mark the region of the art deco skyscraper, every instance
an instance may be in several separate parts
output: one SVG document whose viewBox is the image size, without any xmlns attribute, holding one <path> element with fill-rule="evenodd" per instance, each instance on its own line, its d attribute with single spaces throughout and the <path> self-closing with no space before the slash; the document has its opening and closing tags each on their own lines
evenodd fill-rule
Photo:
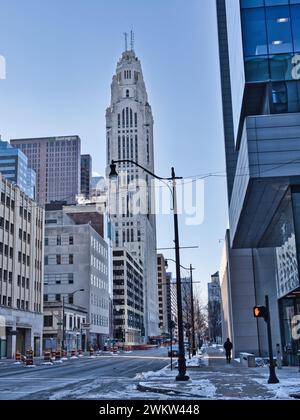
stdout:
<svg viewBox="0 0 300 420">
<path fill-rule="evenodd" d="M 126 247 L 134 256 L 142 261 L 144 273 L 144 326 L 143 331 L 146 338 L 158 334 L 159 328 L 157 289 L 156 233 L 156 222 L 153 210 L 155 199 L 151 182 L 151 177 L 142 170 L 130 163 L 122 163 L 117 167 L 120 174 L 119 181 L 119 200 L 121 204 L 115 220 L 116 242 L 116 247 Z M 146 90 L 141 64 L 135 53 L 132 45 L 130 50 L 126 47 L 117 66 L 116 73 L 113 77 L 111 92 L 111 103 L 106 113 L 107 131 L 107 158 L 108 168 L 112 160 L 132 160 L 154 173 L 153 117 Z M 129 203 L 132 190 L 141 192 L 140 204 L 143 208 L 139 214 L 133 213 Z"/>
</svg>

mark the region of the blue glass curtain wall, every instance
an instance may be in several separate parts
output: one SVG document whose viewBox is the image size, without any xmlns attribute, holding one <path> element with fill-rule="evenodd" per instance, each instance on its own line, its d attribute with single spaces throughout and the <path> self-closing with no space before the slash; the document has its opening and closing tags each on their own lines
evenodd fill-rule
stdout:
<svg viewBox="0 0 300 420">
<path fill-rule="evenodd" d="M 296 64 L 294 60 L 296 54 L 300 54 L 300 0 L 241 0 L 244 54 L 246 78 L 247 82 L 284 81 L 295 80 L 295 74 L 293 70 Z"/>
</svg>

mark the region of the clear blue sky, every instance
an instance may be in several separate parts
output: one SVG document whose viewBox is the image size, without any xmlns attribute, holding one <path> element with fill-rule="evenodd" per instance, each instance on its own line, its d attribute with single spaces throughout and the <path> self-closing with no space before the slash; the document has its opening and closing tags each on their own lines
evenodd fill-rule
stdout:
<svg viewBox="0 0 300 420">
<path fill-rule="evenodd" d="M 0 132 L 6 141 L 12 138 L 75 134 L 81 137 L 83 146 L 82 151 L 93 156 L 94 172 L 105 173 L 105 111 L 110 99 L 110 85 L 117 61 L 124 47 L 123 32 L 134 28 L 136 39 L 136 52 L 142 63 L 150 101 L 155 119 L 156 172 L 169 177 L 170 166 L 175 165 L 178 175 L 186 176 L 225 170 L 221 109 L 215 6 L 214 0 L 113 0 L 0 0 L 1 19 L 0 28 L 0 54 L 6 57 L 7 65 L 7 81 L 0 80 Z M 218 241 L 224 237 L 227 224 L 226 182 L 224 178 L 209 178 L 205 185 L 205 221 L 199 228 L 181 226 L 181 245 L 199 245 L 199 250 L 182 252 L 182 263 L 187 265 L 191 262 L 197 267 L 196 280 L 202 282 L 201 291 L 205 298 L 206 284 L 211 274 L 219 269 L 222 245 Z M 158 245 L 164 247 L 173 246 L 173 228 L 171 216 L 158 217 Z M 167 252 L 166 256 L 173 257 L 173 252 Z"/>
</svg>

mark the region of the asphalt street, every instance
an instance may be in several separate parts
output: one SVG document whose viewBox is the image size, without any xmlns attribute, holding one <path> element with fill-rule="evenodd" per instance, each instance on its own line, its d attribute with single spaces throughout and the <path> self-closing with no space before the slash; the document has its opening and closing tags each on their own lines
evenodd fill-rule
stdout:
<svg viewBox="0 0 300 420">
<path fill-rule="evenodd" d="M 36 367 L 26 368 L 8 361 L 0 361 L 0 400 L 13 400 L 24 399 L 29 400 L 46 399 L 77 399 L 86 397 L 90 398 L 93 392 L 97 399 L 116 399 L 130 389 L 134 389 L 135 385 L 138 381 L 138 376 L 143 372 L 156 371 L 161 369 L 169 364 L 166 349 L 157 349 L 149 351 L 137 351 L 128 354 L 110 355 L 102 355 L 94 359 L 87 357 L 81 359 L 65 361 L 61 364 L 55 364 L 51 366 L 43 366 L 41 360 L 36 360 Z"/>
</svg>

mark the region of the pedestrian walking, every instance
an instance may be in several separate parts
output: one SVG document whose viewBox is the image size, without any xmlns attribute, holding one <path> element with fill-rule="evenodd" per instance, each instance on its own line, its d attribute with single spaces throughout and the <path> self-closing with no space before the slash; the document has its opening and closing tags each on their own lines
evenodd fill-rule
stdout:
<svg viewBox="0 0 300 420">
<path fill-rule="evenodd" d="M 231 342 L 229 338 L 228 338 L 226 342 L 224 343 L 224 347 L 226 354 L 226 361 L 229 365 L 231 363 L 232 355 L 233 344 Z"/>
</svg>

